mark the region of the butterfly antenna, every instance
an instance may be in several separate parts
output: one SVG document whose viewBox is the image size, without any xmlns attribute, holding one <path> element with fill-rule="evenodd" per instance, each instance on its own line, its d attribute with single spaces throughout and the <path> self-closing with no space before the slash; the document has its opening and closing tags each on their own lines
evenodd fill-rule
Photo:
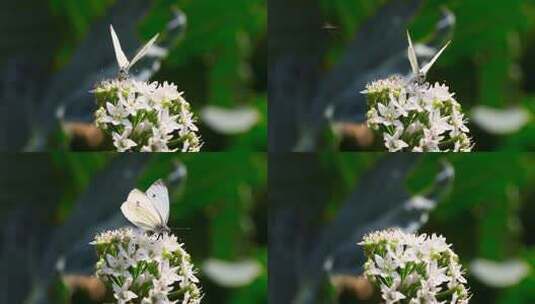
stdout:
<svg viewBox="0 0 535 304">
<path fill-rule="evenodd" d="M 171 230 L 174 231 L 172 230 L 177 231 L 188 231 L 192 229 L 189 227 L 170 227 Z"/>
</svg>

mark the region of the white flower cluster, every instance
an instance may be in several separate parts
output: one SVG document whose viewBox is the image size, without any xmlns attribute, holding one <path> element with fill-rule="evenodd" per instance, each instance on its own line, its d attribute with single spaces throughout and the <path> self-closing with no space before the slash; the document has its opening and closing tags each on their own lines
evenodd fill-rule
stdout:
<svg viewBox="0 0 535 304">
<path fill-rule="evenodd" d="M 202 298 L 200 288 L 195 284 L 199 282 L 195 275 L 194 268 L 189 255 L 183 248 L 174 235 L 163 234 L 160 238 L 155 235 L 149 236 L 140 231 L 128 228 L 105 232 L 97 235 L 92 243 L 96 248 L 98 259 L 96 266 L 96 276 L 110 285 L 117 303 L 121 304 L 125 303 L 160 304 L 170 303 L 199 304 Z"/>
<path fill-rule="evenodd" d="M 98 108 L 95 114 L 96 125 L 112 137 L 114 147 L 120 152 L 130 151 L 153 152 L 169 152 L 173 151 L 192 152 L 199 152 L 202 143 L 197 133 L 198 129 L 189 104 L 178 90 L 176 85 L 165 82 L 161 84 L 156 82 L 150 83 L 126 78 L 120 79 L 106 80 L 98 84 L 93 91 L 95 95 Z"/>
<path fill-rule="evenodd" d="M 432 85 L 426 82 L 420 83 L 413 80 L 406 80 L 396 75 L 387 79 L 379 80 L 367 85 L 363 93 L 367 95 L 369 109 L 367 113 L 367 122 L 369 127 L 380 132 L 383 136 L 385 147 L 391 152 L 402 151 L 425 152 L 470 152 L 473 145 L 469 136 L 469 130 L 465 124 L 466 122 L 459 103 L 454 98 L 454 93 L 450 93 L 447 86 L 436 83 Z"/>
<path fill-rule="evenodd" d="M 425 234 L 419 235 L 405 233 L 397 229 L 392 229 L 372 233 L 364 237 L 361 243 L 368 258 L 364 266 L 366 275 L 370 281 L 376 284 L 381 291 L 382 297 L 387 304 L 398 303 L 419 304 L 423 303 L 430 304 L 467 304 L 470 298 L 461 266 L 458 261 L 458 256 L 451 250 L 450 246 L 442 236 L 433 235 L 429 236 Z"/>
</svg>

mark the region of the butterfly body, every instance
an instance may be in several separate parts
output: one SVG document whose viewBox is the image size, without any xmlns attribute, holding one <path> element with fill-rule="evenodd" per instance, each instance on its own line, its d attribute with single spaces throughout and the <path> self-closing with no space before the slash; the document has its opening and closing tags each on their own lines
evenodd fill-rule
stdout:
<svg viewBox="0 0 535 304">
<path fill-rule="evenodd" d="M 129 76 L 127 71 L 122 69 L 120 69 L 117 77 L 120 80 L 124 80 L 128 78 L 128 76 Z"/>
<path fill-rule="evenodd" d="M 126 201 L 121 206 L 121 210 L 124 215 L 131 223 L 144 230 L 158 235 L 159 237 L 166 233 L 170 233 L 170 230 L 167 224 L 169 216 L 169 201 L 168 190 L 161 180 L 157 180 L 145 192 L 135 189 L 130 192 Z"/>
<path fill-rule="evenodd" d="M 164 234 L 169 234 L 171 233 L 171 229 L 166 225 L 159 225 L 155 227 L 153 233 L 159 237 L 156 238 L 160 239 L 159 238 L 163 237 Z"/>
<path fill-rule="evenodd" d="M 420 85 L 424 84 L 426 80 L 426 75 L 425 75 L 422 73 L 416 73 L 418 74 L 411 75 L 408 80 L 410 82 L 415 82 Z"/>
</svg>

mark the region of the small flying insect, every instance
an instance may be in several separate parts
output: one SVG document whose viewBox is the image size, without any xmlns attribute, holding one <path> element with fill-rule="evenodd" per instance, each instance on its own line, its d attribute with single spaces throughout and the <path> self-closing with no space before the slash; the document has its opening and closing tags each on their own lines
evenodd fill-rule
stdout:
<svg viewBox="0 0 535 304">
<path fill-rule="evenodd" d="M 142 58 L 146 55 L 148 51 L 157 39 L 159 35 L 158 33 L 150 39 L 137 53 L 131 61 L 128 60 L 121 47 L 121 45 L 117 35 L 114 30 L 113 26 L 110 24 L 110 30 L 112 38 L 114 50 L 119 68 L 119 78 L 124 79 L 128 77 L 128 73 L 130 68 Z"/>
<path fill-rule="evenodd" d="M 420 84 L 424 82 L 427 74 L 430 69 L 439 57 L 443 52 L 449 45 L 451 41 L 448 41 L 442 48 L 424 67 L 420 69 L 417 59 L 416 53 L 413 45 L 411 37 L 407 30 L 408 44 L 409 44 L 408 49 L 408 56 L 409 60 L 412 70 L 411 80 L 416 80 Z"/>
<path fill-rule="evenodd" d="M 169 197 L 167 188 L 161 179 L 160 179 L 155 182 L 144 192 L 137 189 L 132 190 L 129 194 L 126 201 L 121 206 L 121 210 L 123 214 L 131 223 L 144 230 L 158 235 L 158 238 L 162 237 L 164 233 L 170 233 L 170 229 L 167 224 L 169 217 Z"/>
<path fill-rule="evenodd" d="M 328 22 L 326 22 L 322 27 L 322 29 L 329 31 L 335 31 L 339 30 L 339 27 L 332 24 Z"/>
</svg>

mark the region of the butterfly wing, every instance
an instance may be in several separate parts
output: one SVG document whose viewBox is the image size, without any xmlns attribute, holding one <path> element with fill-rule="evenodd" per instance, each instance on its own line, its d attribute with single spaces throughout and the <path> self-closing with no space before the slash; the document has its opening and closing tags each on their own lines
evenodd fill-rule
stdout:
<svg viewBox="0 0 535 304">
<path fill-rule="evenodd" d="M 159 34 L 156 34 L 148 43 L 143 46 L 128 65 L 127 70 L 131 68 L 135 63 L 145 56 L 148 51 L 152 45 L 153 45 L 157 38 L 158 38 Z"/>
<path fill-rule="evenodd" d="M 169 216 L 169 196 L 167 188 L 161 179 L 160 179 L 155 182 L 147 189 L 146 194 L 159 214 L 166 224 L 168 220 Z"/>
<path fill-rule="evenodd" d="M 409 43 L 408 50 L 408 58 L 414 75 L 418 75 L 419 71 L 419 67 L 415 50 L 413 46 L 412 40 L 410 35 L 408 31 L 407 30 L 408 45 Z"/>
<path fill-rule="evenodd" d="M 427 73 L 440 56 L 443 52 L 449 45 L 451 41 L 448 41 L 444 47 L 433 57 L 431 61 L 424 66 L 421 71 L 425 76 Z"/>
<path fill-rule="evenodd" d="M 128 220 L 135 225 L 145 230 L 152 230 L 159 225 L 163 224 L 163 221 L 159 214 L 156 210 L 151 201 L 146 194 L 136 188 L 129 193 L 127 200 L 123 203 L 121 207 L 121 211 Z"/>
<path fill-rule="evenodd" d="M 117 34 L 116 34 L 112 25 L 110 25 L 110 30 L 112 38 L 115 53 L 119 68 L 123 70 L 125 69 L 129 66 L 129 62 L 121 47 Z"/>
</svg>

